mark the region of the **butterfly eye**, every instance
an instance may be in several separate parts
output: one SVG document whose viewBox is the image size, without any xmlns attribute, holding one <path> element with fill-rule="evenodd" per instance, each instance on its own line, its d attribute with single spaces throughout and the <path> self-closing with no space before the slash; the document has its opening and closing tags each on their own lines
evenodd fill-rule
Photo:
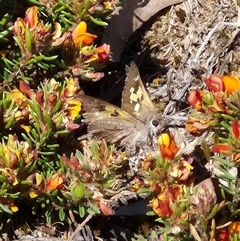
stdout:
<svg viewBox="0 0 240 241">
<path fill-rule="evenodd" d="M 153 121 L 152 119 L 152 125 L 156 127 L 159 125 L 159 121 L 154 119 Z"/>
</svg>

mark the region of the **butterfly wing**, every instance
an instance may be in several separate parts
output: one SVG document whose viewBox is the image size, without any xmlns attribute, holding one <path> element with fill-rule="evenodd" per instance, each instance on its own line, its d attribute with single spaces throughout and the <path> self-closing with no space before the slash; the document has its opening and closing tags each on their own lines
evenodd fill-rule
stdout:
<svg viewBox="0 0 240 241">
<path fill-rule="evenodd" d="M 147 113 L 156 112 L 156 110 L 155 106 L 151 100 L 144 86 L 142 81 L 137 67 L 135 63 L 131 61 L 130 67 L 127 67 L 127 76 L 125 82 L 125 87 L 123 91 L 122 98 L 122 108 L 125 112 L 130 113 L 131 113 L 136 117 L 141 120 L 146 121 L 146 115 Z"/>
<path fill-rule="evenodd" d="M 99 139 L 104 139 L 112 143 L 116 142 L 120 142 L 122 145 L 121 141 L 133 133 L 136 133 L 137 129 L 144 128 L 144 124 L 133 116 L 129 114 L 121 109 L 107 102 L 83 94 L 80 98 L 83 105 L 83 110 L 86 112 L 82 115 L 88 124 L 88 136 L 93 136 Z"/>
</svg>

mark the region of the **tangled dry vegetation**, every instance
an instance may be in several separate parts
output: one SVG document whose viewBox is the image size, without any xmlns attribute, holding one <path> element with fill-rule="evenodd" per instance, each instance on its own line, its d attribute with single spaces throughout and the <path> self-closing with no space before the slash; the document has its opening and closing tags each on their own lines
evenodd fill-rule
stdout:
<svg viewBox="0 0 240 241">
<path fill-rule="evenodd" d="M 168 128 L 159 135 L 157 142 L 157 151 L 152 156 L 142 152 L 130 157 L 116 144 L 93 139 L 81 142 L 77 139 L 84 133 L 83 92 L 110 100 L 116 104 L 121 80 L 125 76 L 121 71 L 123 64 L 108 62 L 111 46 L 106 43 L 100 44 L 106 22 L 111 21 L 110 14 L 118 5 L 117 0 L 54 1 L 7 1 L 0 0 L 0 76 L 1 80 L 0 109 L 0 195 L 1 239 L 6 240 L 143 240 L 210 240 L 214 241 L 240 240 L 239 197 L 240 104 L 239 55 L 239 27 L 238 8 L 234 1 L 188 0 L 176 5 L 165 8 L 135 32 L 126 45 L 121 57 L 122 63 L 128 63 L 133 60 L 137 63 L 151 99 L 165 117 L 169 119 Z M 120 115 L 117 111 L 105 113 L 107 103 L 96 109 L 110 118 Z M 149 12 L 150 3 L 143 0 L 134 10 Z M 125 39 L 130 35 L 119 31 L 119 38 Z M 109 82 L 109 70 L 116 73 Z M 128 13 L 120 11 L 123 22 Z M 116 38 L 116 32 L 111 34 Z"/>
</svg>

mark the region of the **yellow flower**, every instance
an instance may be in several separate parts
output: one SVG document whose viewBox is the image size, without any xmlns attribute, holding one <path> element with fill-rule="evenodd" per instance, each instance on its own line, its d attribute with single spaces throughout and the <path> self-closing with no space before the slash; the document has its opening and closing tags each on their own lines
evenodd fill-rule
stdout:
<svg viewBox="0 0 240 241">
<path fill-rule="evenodd" d="M 29 192 L 29 197 L 32 198 L 32 199 L 37 197 L 39 195 L 34 191 L 33 190 Z"/>
<path fill-rule="evenodd" d="M 81 21 L 77 26 L 73 32 L 72 34 L 74 41 L 74 42 L 76 46 L 83 45 L 83 46 L 91 44 L 97 36 L 98 35 L 91 34 L 86 32 L 87 30 L 87 24 L 83 21 Z"/>
<path fill-rule="evenodd" d="M 67 84 L 64 90 L 64 97 L 72 97 L 77 92 L 79 88 L 76 82 L 73 78 L 70 78 L 67 82 Z"/>
<path fill-rule="evenodd" d="M 79 116 L 79 114 L 81 110 L 81 103 L 79 98 L 75 98 L 77 99 L 70 100 L 67 102 L 68 106 L 65 111 L 68 118 L 68 119 L 73 120 L 78 116 Z"/>
<path fill-rule="evenodd" d="M 21 93 L 23 92 L 21 92 L 17 89 L 13 89 L 11 92 L 11 99 L 14 100 L 17 106 L 17 107 L 22 108 L 26 106 L 27 106 L 27 100 L 26 96 Z"/>
<path fill-rule="evenodd" d="M 11 210 L 13 211 L 11 212 L 17 212 L 18 211 L 18 207 L 12 203 L 12 204 L 9 205 Z"/>
<path fill-rule="evenodd" d="M 39 186 L 41 183 L 43 179 L 43 178 L 42 174 L 36 173 L 36 177 L 35 175 L 36 181 L 36 186 Z"/>
<path fill-rule="evenodd" d="M 7 145 L 3 143 L 2 146 L 3 154 L 4 152 L 5 161 L 4 165 L 5 167 L 14 168 L 18 162 L 20 157 L 20 152 L 14 148 L 13 149 L 10 145 L 10 141 L 8 145 L 7 143 Z M 9 135 L 9 138 L 11 138 L 11 135 Z"/>
<path fill-rule="evenodd" d="M 21 128 L 23 128 L 28 134 L 30 131 L 30 127 L 22 124 L 21 126 L 20 124 Z"/>
<path fill-rule="evenodd" d="M 22 157 L 26 165 L 27 164 L 31 162 L 37 158 L 37 154 L 35 149 L 34 151 L 27 142 L 22 142 L 21 149 Z"/>
<path fill-rule="evenodd" d="M 105 10 L 111 10 L 112 8 L 112 3 L 111 5 L 110 1 L 105 1 L 103 2 Z"/>
</svg>

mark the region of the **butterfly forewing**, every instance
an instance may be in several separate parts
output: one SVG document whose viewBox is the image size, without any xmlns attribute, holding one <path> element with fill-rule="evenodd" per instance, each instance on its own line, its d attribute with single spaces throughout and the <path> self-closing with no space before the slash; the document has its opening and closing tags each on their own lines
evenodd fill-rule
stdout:
<svg viewBox="0 0 240 241">
<path fill-rule="evenodd" d="M 148 113 L 152 112 L 156 112 L 156 109 L 147 92 L 144 86 L 142 81 L 137 67 L 135 63 L 131 61 L 131 64 L 129 68 L 127 66 L 127 77 L 126 77 L 124 90 L 122 96 L 122 108 L 125 112 L 130 113 L 137 117 L 137 118 L 141 120 L 146 121 L 147 112 Z"/>
</svg>

